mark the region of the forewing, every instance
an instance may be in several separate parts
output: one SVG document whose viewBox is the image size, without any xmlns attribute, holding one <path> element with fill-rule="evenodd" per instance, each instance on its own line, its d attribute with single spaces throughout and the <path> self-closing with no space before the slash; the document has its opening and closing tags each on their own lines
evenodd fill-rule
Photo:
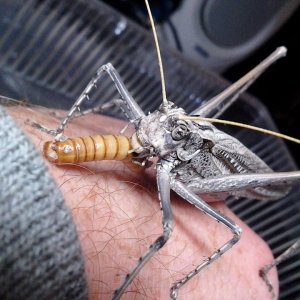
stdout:
<svg viewBox="0 0 300 300">
<path fill-rule="evenodd" d="M 212 125 L 202 124 L 197 123 L 204 140 L 204 144 L 200 145 L 200 152 L 190 161 L 182 164 L 177 169 L 177 178 L 182 181 L 188 186 L 190 182 L 194 182 L 206 178 L 216 178 L 234 174 L 250 174 L 254 173 L 259 174 L 274 172 L 265 162 L 239 141 L 235 138 L 223 132 Z M 288 193 L 290 186 L 285 183 L 256 187 L 251 187 L 228 192 L 228 194 L 240 197 L 248 197 L 263 200 L 274 200 L 282 197 Z M 222 193 L 221 197 L 225 198 L 227 195 Z M 198 193 L 202 193 L 199 189 Z"/>
</svg>

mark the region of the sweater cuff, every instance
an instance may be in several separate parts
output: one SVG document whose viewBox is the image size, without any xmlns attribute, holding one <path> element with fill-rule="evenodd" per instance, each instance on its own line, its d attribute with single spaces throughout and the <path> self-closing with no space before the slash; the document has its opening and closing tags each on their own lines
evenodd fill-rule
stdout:
<svg viewBox="0 0 300 300">
<path fill-rule="evenodd" d="M 56 185 L 48 173 L 47 168 L 35 148 L 10 116 L 5 112 L 4 108 L 0 106 L 0 299 L 87 299 L 87 285 L 84 272 L 84 264 L 80 246 L 72 218 Z"/>
</svg>

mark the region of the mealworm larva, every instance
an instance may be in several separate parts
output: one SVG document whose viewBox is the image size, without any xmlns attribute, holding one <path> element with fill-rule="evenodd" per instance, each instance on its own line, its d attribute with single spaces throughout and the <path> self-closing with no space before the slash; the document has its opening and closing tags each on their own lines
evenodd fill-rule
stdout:
<svg viewBox="0 0 300 300">
<path fill-rule="evenodd" d="M 92 136 L 70 138 L 64 141 L 51 141 L 45 142 L 43 149 L 44 156 L 49 162 L 61 164 L 68 163 L 76 163 L 100 160 L 123 160 L 129 156 L 128 152 L 131 148 L 131 144 L 128 137 L 121 135 L 96 135 Z"/>
</svg>

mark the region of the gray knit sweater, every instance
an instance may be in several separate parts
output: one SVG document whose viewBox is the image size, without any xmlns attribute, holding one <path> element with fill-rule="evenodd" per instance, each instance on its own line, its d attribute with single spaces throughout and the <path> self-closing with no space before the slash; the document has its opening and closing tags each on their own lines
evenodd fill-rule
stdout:
<svg viewBox="0 0 300 300">
<path fill-rule="evenodd" d="M 0 107 L 0 299 L 87 299 L 87 287 L 84 272 L 83 260 L 77 235 L 70 213 L 64 204 L 64 201 L 55 184 L 48 173 L 46 167 L 40 158 L 35 148 L 29 141 L 4 109 Z"/>
</svg>

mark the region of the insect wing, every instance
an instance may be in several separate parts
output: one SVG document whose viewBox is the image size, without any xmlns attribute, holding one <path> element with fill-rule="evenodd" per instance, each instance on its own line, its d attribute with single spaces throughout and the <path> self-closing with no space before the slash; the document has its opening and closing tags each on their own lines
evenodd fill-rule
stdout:
<svg viewBox="0 0 300 300">
<path fill-rule="evenodd" d="M 177 178 L 188 186 L 193 182 L 206 178 L 216 178 L 236 174 L 257 174 L 272 173 L 273 171 L 265 162 L 239 141 L 235 138 L 227 134 L 210 124 L 205 124 L 197 122 L 201 134 L 204 138 L 204 143 L 199 146 L 199 153 L 189 161 L 183 164 L 176 170 Z M 285 184 L 274 184 L 266 186 L 255 187 L 251 187 L 244 189 L 239 189 L 225 193 L 209 195 L 204 196 L 205 200 L 210 201 L 212 199 L 223 200 L 229 195 L 253 198 L 260 200 L 275 200 L 284 196 L 289 192 L 290 187 Z M 197 191 L 201 195 L 201 190 Z"/>
</svg>

